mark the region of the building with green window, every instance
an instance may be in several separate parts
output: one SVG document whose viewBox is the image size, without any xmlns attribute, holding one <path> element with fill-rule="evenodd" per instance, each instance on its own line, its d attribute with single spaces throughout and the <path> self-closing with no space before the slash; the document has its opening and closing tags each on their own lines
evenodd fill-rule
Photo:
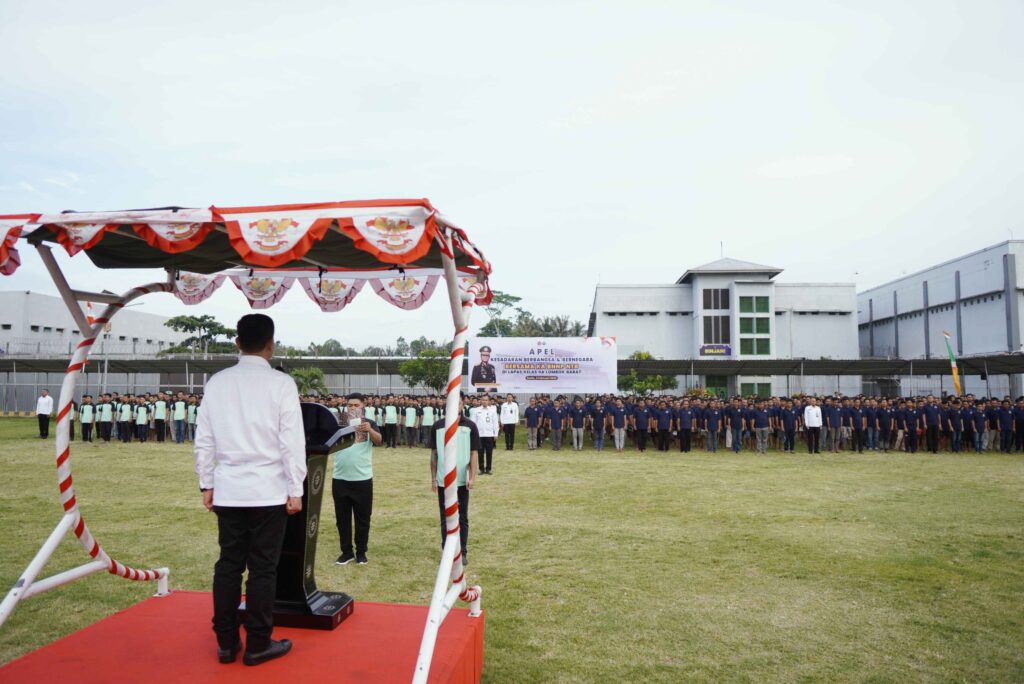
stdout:
<svg viewBox="0 0 1024 684">
<path fill-rule="evenodd" d="M 727 258 L 688 270 L 672 285 L 597 285 L 588 334 L 617 337 L 620 358 L 626 358 L 636 351 L 646 351 L 660 359 L 859 359 L 857 297 L 854 283 L 789 283 L 776 281 L 783 269 Z M 720 393 L 771 396 L 800 392 L 822 394 L 836 392 L 859 393 L 861 377 L 779 377 L 722 374 L 693 377 L 680 376 L 680 387 L 703 386 Z"/>
</svg>

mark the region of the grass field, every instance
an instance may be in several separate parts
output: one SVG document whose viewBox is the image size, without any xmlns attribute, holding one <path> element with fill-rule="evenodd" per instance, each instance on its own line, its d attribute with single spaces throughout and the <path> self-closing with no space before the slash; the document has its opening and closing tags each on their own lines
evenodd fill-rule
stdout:
<svg viewBox="0 0 1024 684">
<path fill-rule="evenodd" d="M 493 476 L 482 477 L 471 498 L 470 580 L 482 584 L 487 621 L 484 679 L 490 682 L 567 682 L 1024 681 L 1024 457 L 1000 455 L 767 455 L 584 452 L 506 451 L 498 447 Z M 216 551 L 214 518 L 201 507 L 189 449 L 170 445 L 92 446 L 75 443 L 72 453 L 77 494 L 86 519 L 104 547 L 119 560 L 144 567 L 170 565 L 172 588 L 208 590 Z M 426 450 L 376 450 L 374 515 L 368 566 L 334 566 L 338 536 L 332 525 L 322 526 L 317 572 L 319 588 L 347 591 L 360 600 L 427 604 L 437 561 L 437 514 Z M 9 587 L 60 517 L 51 442 L 35 439 L 32 419 L 2 419 L 0 423 L 0 512 L 5 540 L 0 548 L 0 586 Z M 148 596 L 154 588 L 100 574 L 22 603 L 0 632 L 0 660 L 7 661 Z M 49 564 L 50 573 L 84 562 L 84 554 L 71 536 Z"/>
</svg>

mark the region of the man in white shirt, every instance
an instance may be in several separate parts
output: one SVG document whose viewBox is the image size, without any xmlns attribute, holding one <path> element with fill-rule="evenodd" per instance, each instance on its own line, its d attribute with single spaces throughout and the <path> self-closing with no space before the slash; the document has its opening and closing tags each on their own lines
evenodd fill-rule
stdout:
<svg viewBox="0 0 1024 684">
<path fill-rule="evenodd" d="M 506 450 L 513 450 L 516 428 L 519 421 L 519 408 L 512 394 L 508 394 L 505 402 L 501 405 L 500 419 L 502 430 L 504 434 L 506 446 Z"/>
<path fill-rule="evenodd" d="M 807 436 L 809 453 L 816 454 L 820 453 L 820 447 L 819 438 L 822 425 L 822 416 L 820 407 L 817 405 L 816 398 L 811 397 L 808 404 L 804 410 L 804 425 L 807 432 Z"/>
<path fill-rule="evenodd" d="M 233 663 L 240 649 L 238 610 L 240 601 L 242 575 L 248 565 L 248 580 L 246 590 L 246 647 L 243 661 L 252 666 L 284 655 L 292 648 L 289 640 L 271 640 L 277 569 L 288 516 L 301 510 L 304 479 L 306 475 L 305 437 L 297 386 L 290 376 L 270 368 L 274 345 L 274 321 L 262 314 L 249 314 L 238 320 L 236 344 L 241 352 L 238 364 L 212 376 L 205 386 L 203 408 L 198 414 L 194 450 L 204 505 L 218 516 L 220 556 L 215 566 L 213 586 L 214 609 L 213 626 L 218 642 L 218 657 L 221 663 Z"/>
<path fill-rule="evenodd" d="M 489 395 L 484 395 L 481 399 L 479 405 L 470 410 L 470 420 L 477 425 L 481 445 L 481 449 L 478 454 L 480 474 L 490 474 L 494 448 L 499 429 L 499 419 L 497 408 L 493 405 Z"/>
<path fill-rule="evenodd" d="M 48 390 L 44 389 L 41 392 L 41 396 L 37 398 L 37 402 L 36 411 L 39 429 L 40 437 L 44 439 L 48 438 L 50 421 L 53 410 L 53 399 L 49 395 Z"/>
</svg>

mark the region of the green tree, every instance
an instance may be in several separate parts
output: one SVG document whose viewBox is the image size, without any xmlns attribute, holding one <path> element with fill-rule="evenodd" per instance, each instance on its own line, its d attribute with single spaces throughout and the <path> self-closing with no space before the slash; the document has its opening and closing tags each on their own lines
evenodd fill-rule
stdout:
<svg viewBox="0 0 1024 684">
<path fill-rule="evenodd" d="M 449 359 L 449 351 L 439 346 L 423 349 L 415 358 L 402 362 L 399 366 L 399 374 L 406 383 L 412 387 L 422 386 L 431 389 L 440 394 L 448 381 Z"/>
<path fill-rule="evenodd" d="M 299 394 L 304 395 L 316 394 L 315 395 L 327 394 L 326 382 L 324 373 L 322 369 L 317 367 L 301 367 L 292 369 L 289 373 L 296 383 Z"/>
<path fill-rule="evenodd" d="M 230 338 L 236 335 L 235 329 L 226 327 L 210 315 L 196 316 L 180 315 L 169 319 L 163 325 L 179 332 L 189 333 L 191 336 L 179 344 L 161 353 L 179 353 L 191 351 L 200 351 L 212 353 L 231 353 L 237 350 L 231 341 L 218 339 L 222 337 Z"/>
<path fill-rule="evenodd" d="M 678 384 L 676 377 L 657 374 L 650 375 L 646 374 L 642 375 L 638 373 L 636 369 L 631 369 L 628 373 L 619 375 L 617 383 L 620 391 L 635 394 L 646 395 L 658 391 L 662 391 L 677 388 Z M 628 356 L 629 360 L 640 361 L 653 360 L 653 356 L 649 352 L 637 351 Z"/>
</svg>

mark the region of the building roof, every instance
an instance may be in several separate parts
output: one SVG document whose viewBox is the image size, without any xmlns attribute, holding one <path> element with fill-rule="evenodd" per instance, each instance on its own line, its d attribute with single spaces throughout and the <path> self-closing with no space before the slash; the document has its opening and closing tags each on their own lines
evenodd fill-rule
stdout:
<svg viewBox="0 0 1024 684">
<path fill-rule="evenodd" d="M 731 273 L 748 274 L 764 274 L 772 278 L 782 272 L 780 268 L 729 258 L 723 258 L 688 270 L 675 282 L 678 284 L 689 283 L 694 275 L 705 273 L 710 274 L 727 274 Z"/>
</svg>

